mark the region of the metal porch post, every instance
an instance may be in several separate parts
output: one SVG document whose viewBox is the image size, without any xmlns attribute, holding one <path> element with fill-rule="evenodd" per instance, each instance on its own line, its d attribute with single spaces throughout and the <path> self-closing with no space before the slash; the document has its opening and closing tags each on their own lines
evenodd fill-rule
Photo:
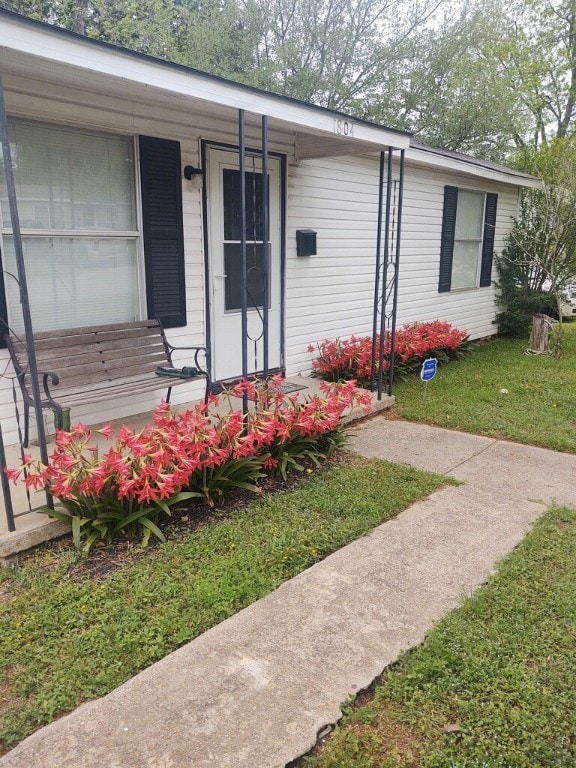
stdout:
<svg viewBox="0 0 576 768">
<path fill-rule="evenodd" d="M 378 383 L 377 392 L 378 400 L 382 400 L 384 350 L 385 344 L 386 318 L 387 278 L 389 259 L 390 219 L 392 180 L 392 158 L 393 148 L 389 146 L 387 160 L 387 188 L 385 224 L 383 269 L 381 310 L 380 327 L 379 352 L 378 357 Z"/>
<path fill-rule="evenodd" d="M 247 321 L 247 252 L 246 221 L 247 217 L 246 206 L 245 152 L 245 112 L 241 108 L 238 113 L 239 133 L 239 162 L 241 198 L 241 256 L 242 264 L 241 275 L 242 279 L 241 310 L 242 378 L 246 379 L 248 374 L 247 349 L 248 336 Z M 245 416 L 248 411 L 248 395 L 243 394 L 243 412 Z"/>
<path fill-rule="evenodd" d="M 381 265 L 382 218 L 383 206 L 383 192 L 384 178 L 385 152 L 381 150 L 380 155 L 379 179 L 378 202 L 378 221 L 377 225 L 376 258 L 374 293 L 373 320 L 372 343 L 371 372 L 370 385 L 373 392 L 375 383 L 376 355 L 376 341 L 378 325 L 377 321 L 379 297 L 380 297 Z"/>
<path fill-rule="evenodd" d="M 268 224 L 269 210 L 268 179 L 268 121 L 267 116 L 263 115 L 262 118 L 262 214 L 263 218 L 262 227 L 263 253 L 263 278 L 264 282 L 263 311 L 262 319 L 263 323 L 263 375 L 266 380 L 269 374 L 269 330 L 268 326 L 269 322 L 269 274 L 270 270 L 269 249 L 269 228 Z"/>
<path fill-rule="evenodd" d="M 395 249 L 394 274 L 393 303 L 391 325 L 390 365 L 388 374 L 388 394 L 393 395 L 394 375 L 395 349 L 395 339 L 397 312 L 399 268 L 401 232 L 401 227 L 403 200 L 404 172 L 404 166 L 405 150 L 402 149 L 400 155 L 400 164 L 398 194 L 398 208 Z"/>
<path fill-rule="evenodd" d="M 12 162 L 8 133 L 7 117 L 2 79 L 0 76 L 0 134 L 10 214 L 11 219 L 18 278 L 28 357 L 32 391 L 35 404 L 35 413 L 41 460 L 46 465 L 48 461 L 47 445 L 41 406 L 41 397 L 35 349 L 24 258 Z M 47 493 L 47 500 L 50 505 L 52 500 Z"/>
</svg>

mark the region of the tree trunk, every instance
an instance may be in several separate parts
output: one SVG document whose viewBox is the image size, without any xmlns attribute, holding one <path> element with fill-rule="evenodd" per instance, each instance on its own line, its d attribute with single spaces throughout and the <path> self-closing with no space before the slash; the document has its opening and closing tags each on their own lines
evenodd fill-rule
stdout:
<svg viewBox="0 0 576 768">
<path fill-rule="evenodd" d="M 552 318 L 544 314 L 535 314 L 533 320 L 532 329 L 529 342 L 529 351 L 539 354 L 550 354 L 550 333 L 554 322 Z"/>
<path fill-rule="evenodd" d="M 72 31 L 78 34 L 86 35 L 86 24 L 90 11 L 89 4 L 89 0 L 77 0 L 74 10 L 72 20 Z"/>
</svg>

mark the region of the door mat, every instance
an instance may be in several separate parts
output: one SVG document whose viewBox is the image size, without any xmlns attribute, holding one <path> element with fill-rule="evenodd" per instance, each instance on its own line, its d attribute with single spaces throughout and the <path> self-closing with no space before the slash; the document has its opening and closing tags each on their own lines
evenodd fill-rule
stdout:
<svg viewBox="0 0 576 768">
<path fill-rule="evenodd" d="M 308 389 L 307 385 L 303 385 L 290 382 L 285 382 L 279 388 L 282 393 L 287 394 L 302 390 Z"/>
<path fill-rule="evenodd" d="M 289 382 L 284 382 L 279 386 L 274 384 L 270 384 L 268 390 L 272 395 L 279 392 L 283 394 L 291 394 L 301 390 L 307 390 L 308 386 L 300 384 Z"/>
<path fill-rule="evenodd" d="M 285 382 L 278 388 L 283 394 L 288 394 L 308 389 L 306 385 L 289 382 Z M 221 382 L 216 382 L 211 384 L 210 389 L 210 394 L 220 394 L 226 389 L 230 388 L 240 380 L 236 380 Z"/>
</svg>

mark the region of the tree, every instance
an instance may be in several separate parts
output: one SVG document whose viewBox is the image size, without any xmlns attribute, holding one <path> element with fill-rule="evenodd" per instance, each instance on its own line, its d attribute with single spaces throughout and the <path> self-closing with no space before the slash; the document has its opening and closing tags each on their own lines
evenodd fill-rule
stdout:
<svg viewBox="0 0 576 768">
<path fill-rule="evenodd" d="M 363 115 L 365 111 L 364 101 L 385 86 L 387 69 L 405 40 L 426 23 L 442 0 L 317 0 L 312 3 L 304 0 L 240 0 L 248 27 L 256 32 L 258 39 L 253 82 L 262 87 L 327 107 Z"/>
<path fill-rule="evenodd" d="M 44 0 L 40 2 L 33 0 L 1 0 L 0 6 L 27 16 L 54 24 L 95 39 L 99 39 L 134 50 L 240 80 L 245 79 L 254 65 L 253 52 L 256 46 L 256 39 L 242 24 L 239 7 L 234 0 Z"/>
<path fill-rule="evenodd" d="M 497 256 L 499 301 L 505 310 L 497 317 L 500 332 L 514 335 L 521 330 L 532 313 L 554 304 L 558 318 L 562 318 L 561 300 L 564 289 L 576 279 L 576 147 L 576 137 L 558 139 L 537 149 L 524 149 L 519 162 L 523 169 L 542 178 L 542 189 L 527 189 L 522 193 L 519 214 L 508 237 L 507 245 L 501 255 Z"/>
<path fill-rule="evenodd" d="M 546 143 L 552 138 L 563 138 L 575 132 L 574 122 L 576 91 L 576 0 L 512 0 L 507 4 L 503 22 L 503 33 L 486 50 L 498 64 L 502 77 L 508 85 L 521 99 L 531 118 L 531 143 L 536 147 Z M 520 134 L 516 138 L 519 147 L 527 143 Z"/>
<path fill-rule="evenodd" d="M 497 62 L 487 52 L 488 47 L 501 35 L 502 10 L 500 4 L 484 2 L 453 8 L 444 8 L 442 17 L 432 26 L 417 31 L 404 45 L 404 59 L 398 62 L 395 72 L 388 73 L 388 78 L 373 106 L 373 116 L 385 123 L 411 131 L 421 140 L 432 145 L 469 153 L 489 159 L 502 160 L 514 146 L 513 136 L 528 129 L 528 124 L 521 100 L 510 90 L 509 85 L 501 76 Z"/>
</svg>

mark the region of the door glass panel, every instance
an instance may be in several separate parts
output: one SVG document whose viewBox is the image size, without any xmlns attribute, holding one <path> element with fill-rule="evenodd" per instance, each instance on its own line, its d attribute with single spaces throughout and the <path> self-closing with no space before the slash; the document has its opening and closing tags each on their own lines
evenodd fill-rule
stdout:
<svg viewBox="0 0 576 768">
<path fill-rule="evenodd" d="M 224 222 L 224 240 L 241 240 L 241 179 L 239 170 L 224 168 L 223 174 Z M 262 240 L 263 235 L 262 174 L 246 170 L 245 174 L 246 196 L 246 237 L 247 241 Z"/>
<path fill-rule="evenodd" d="M 242 305 L 242 249 L 241 244 L 227 242 L 224 246 L 225 288 L 225 311 L 241 310 Z M 247 247 L 247 305 L 249 309 L 259 308 L 263 306 L 265 285 L 264 268 L 264 250 L 263 245 L 250 243 Z"/>
</svg>

